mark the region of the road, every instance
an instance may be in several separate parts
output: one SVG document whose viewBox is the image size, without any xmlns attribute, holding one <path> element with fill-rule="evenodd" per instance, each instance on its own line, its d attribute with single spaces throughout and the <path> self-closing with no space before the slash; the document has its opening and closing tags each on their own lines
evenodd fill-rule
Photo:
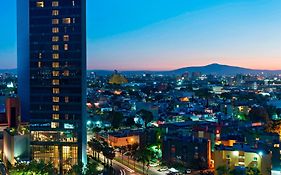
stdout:
<svg viewBox="0 0 281 175">
<path fill-rule="evenodd" d="M 115 171 L 116 175 L 142 175 L 136 172 L 132 169 L 125 165 L 115 160 L 112 161 L 112 166 Z M 99 155 L 100 161 L 101 162 L 103 162 L 104 158 L 105 157 L 101 154 Z"/>
</svg>

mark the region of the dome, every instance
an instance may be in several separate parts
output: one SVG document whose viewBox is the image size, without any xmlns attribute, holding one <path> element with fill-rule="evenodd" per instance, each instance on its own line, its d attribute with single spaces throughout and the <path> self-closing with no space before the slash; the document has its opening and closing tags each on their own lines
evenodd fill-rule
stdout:
<svg viewBox="0 0 281 175">
<path fill-rule="evenodd" d="M 128 80 L 123 76 L 116 71 L 115 72 L 111 77 L 109 80 L 109 84 L 114 84 L 119 85 L 123 84 L 128 83 Z"/>
</svg>

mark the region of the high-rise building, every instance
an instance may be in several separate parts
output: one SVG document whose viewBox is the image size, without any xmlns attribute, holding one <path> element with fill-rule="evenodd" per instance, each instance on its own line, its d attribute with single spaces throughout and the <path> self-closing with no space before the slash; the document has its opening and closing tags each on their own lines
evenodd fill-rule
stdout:
<svg viewBox="0 0 281 175">
<path fill-rule="evenodd" d="M 18 0 L 17 5 L 18 31 L 18 61 L 19 95 L 21 103 L 21 112 L 23 121 L 30 121 L 31 143 L 31 158 L 37 160 L 43 160 L 46 162 L 52 162 L 59 174 L 63 174 L 80 161 L 86 163 L 86 126 L 85 122 L 86 106 L 86 19 L 86 0 Z"/>
<path fill-rule="evenodd" d="M 13 128 L 18 128 L 20 124 L 21 121 L 20 116 L 20 103 L 18 98 L 16 97 L 8 97 L 6 100 L 6 116 L 8 124 L 8 127 Z"/>
</svg>

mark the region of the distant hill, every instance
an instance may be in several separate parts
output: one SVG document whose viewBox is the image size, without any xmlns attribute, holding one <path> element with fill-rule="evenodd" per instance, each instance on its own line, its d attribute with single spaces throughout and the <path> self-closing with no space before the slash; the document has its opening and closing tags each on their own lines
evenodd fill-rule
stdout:
<svg viewBox="0 0 281 175">
<path fill-rule="evenodd" d="M 266 70 L 250 69 L 241 67 L 226 65 L 214 63 L 215 64 L 211 64 L 204 66 L 198 66 L 186 67 L 174 70 L 168 71 L 120 71 L 122 74 L 127 75 L 140 75 L 146 73 L 156 74 L 173 75 L 178 75 L 182 74 L 186 72 L 200 72 L 204 74 L 222 75 L 226 75 L 247 74 L 261 74 L 262 72 L 267 75 L 272 74 L 281 74 L 281 70 Z M 114 72 L 113 71 L 103 70 L 89 70 L 89 72 L 95 72 L 99 75 L 110 75 Z"/>
<path fill-rule="evenodd" d="M 204 66 L 196 66 L 186 67 L 174 70 L 168 71 L 148 71 L 144 70 L 134 71 L 121 71 L 119 72 L 125 75 L 141 75 L 145 73 L 155 74 L 172 75 L 178 75 L 182 74 L 186 72 L 192 73 L 193 72 L 200 72 L 204 74 L 222 75 L 226 75 L 247 74 L 259 74 L 263 72 L 265 74 L 270 75 L 277 74 L 281 74 L 281 70 L 268 70 L 250 69 L 241 67 L 226 65 L 214 63 L 215 64 L 211 64 Z M 89 73 L 94 72 L 98 75 L 102 75 L 103 76 L 107 75 L 111 75 L 115 72 L 112 70 L 88 70 L 87 72 Z M 15 74 L 17 73 L 17 69 L 0 69 L 0 73 L 11 73 Z"/>
<path fill-rule="evenodd" d="M 5 73 L 9 73 L 16 74 L 17 73 L 17 69 L 0 69 L 0 73 L 3 73 L 1 74 Z"/>
<path fill-rule="evenodd" d="M 185 72 L 200 72 L 205 74 L 224 75 L 246 74 L 259 74 L 263 72 L 265 74 L 280 74 L 281 72 L 281 70 L 265 70 L 251 69 L 240 67 L 235 66 L 225 65 L 214 63 L 215 64 L 211 64 L 204 66 L 197 66 L 181 68 L 176 70 L 170 71 L 176 74 L 181 74 Z"/>
</svg>

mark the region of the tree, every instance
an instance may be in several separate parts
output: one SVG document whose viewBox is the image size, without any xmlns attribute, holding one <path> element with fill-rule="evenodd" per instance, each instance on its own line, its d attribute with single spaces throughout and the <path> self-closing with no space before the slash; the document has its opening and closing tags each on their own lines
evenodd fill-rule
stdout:
<svg viewBox="0 0 281 175">
<path fill-rule="evenodd" d="M 80 160 L 80 162 L 78 162 L 78 164 L 72 166 L 72 167 L 68 172 L 67 174 L 70 175 L 82 175 L 83 173 L 83 164 Z"/>
<path fill-rule="evenodd" d="M 106 157 L 109 161 L 110 159 L 110 164 L 112 167 L 112 161 L 115 157 L 115 152 L 113 148 L 109 147 L 104 147 L 103 152 L 102 150 L 104 157 Z"/>
<path fill-rule="evenodd" d="M 99 174 L 103 171 L 103 167 L 100 165 L 99 164 L 99 163 L 93 160 L 89 160 L 85 170 L 85 175 L 95 175 Z"/>
<path fill-rule="evenodd" d="M 248 116 L 249 118 L 252 122 L 266 122 L 270 121 L 269 116 L 265 108 L 261 106 L 253 106 L 249 112 Z"/>
<path fill-rule="evenodd" d="M 216 170 L 218 174 L 219 175 L 229 175 L 229 169 L 225 166 L 219 166 Z"/>
<path fill-rule="evenodd" d="M 252 167 L 247 167 L 246 170 L 246 175 L 261 175 L 260 170 L 258 168 Z"/>
<path fill-rule="evenodd" d="M 145 127 L 147 127 L 147 124 L 153 120 L 153 116 L 152 112 L 142 109 L 143 110 L 138 111 L 137 114 L 143 119 L 145 123 Z"/>
<path fill-rule="evenodd" d="M 110 112 L 108 118 L 108 119 L 111 123 L 111 124 L 114 129 L 118 129 L 121 125 L 122 121 L 123 121 L 124 117 L 122 113 L 113 111 L 114 112 Z"/>
<path fill-rule="evenodd" d="M 95 159 L 96 158 L 96 154 L 95 154 L 96 152 L 98 156 L 97 159 L 99 160 L 100 153 L 101 153 L 103 149 L 103 145 L 97 140 L 93 138 L 94 139 L 91 139 L 88 143 L 89 147 L 93 150 L 94 154 Z"/>
<path fill-rule="evenodd" d="M 45 164 L 43 161 L 36 161 L 34 160 L 27 164 L 23 163 L 19 163 L 15 165 L 15 166 L 10 169 L 10 174 L 13 175 L 34 175 L 32 174 L 41 175 L 53 175 L 55 174 L 55 170 L 52 164 L 52 163 Z"/>
<path fill-rule="evenodd" d="M 142 162 L 143 164 L 143 172 L 144 174 L 145 165 L 146 163 L 150 164 L 149 163 L 151 159 L 152 154 L 150 150 L 146 149 L 141 149 L 143 148 L 140 149 L 139 148 L 136 152 L 134 156 L 136 160 Z"/>
</svg>

